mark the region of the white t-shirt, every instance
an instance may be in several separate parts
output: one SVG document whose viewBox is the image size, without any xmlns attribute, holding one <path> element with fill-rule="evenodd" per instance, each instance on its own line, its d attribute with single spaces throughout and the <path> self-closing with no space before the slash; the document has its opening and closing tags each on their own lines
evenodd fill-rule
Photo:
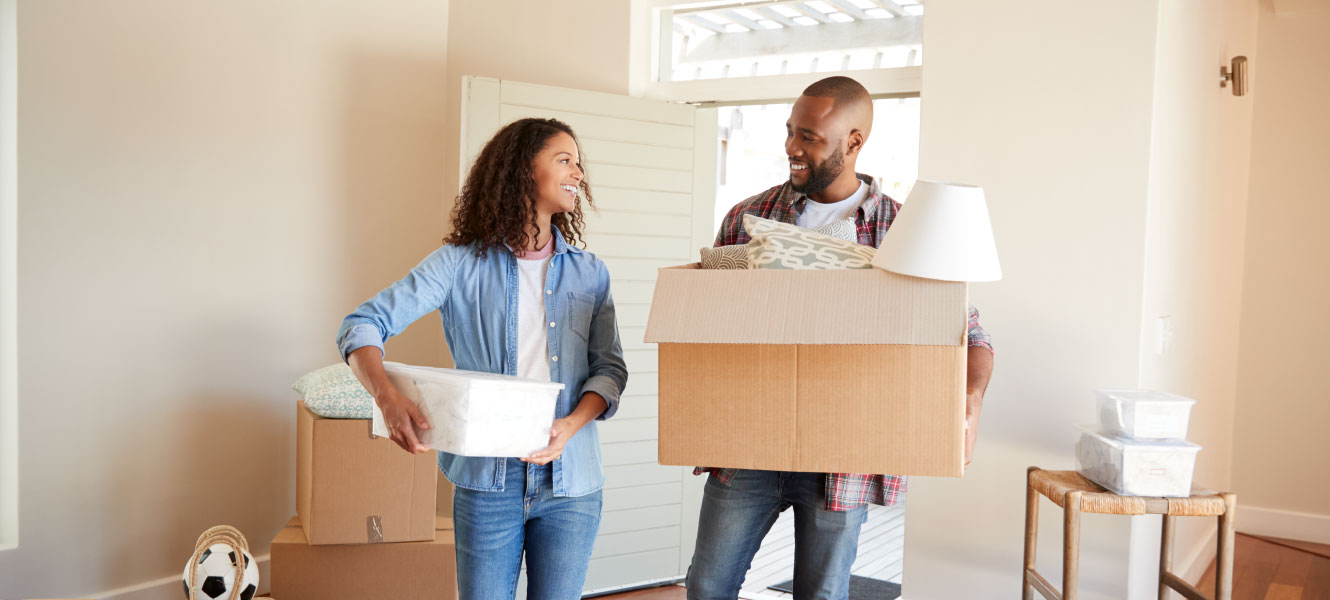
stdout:
<svg viewBox="0 0 1330 600">
<path fill-rule="evenodd" d="M 551 328 L 546 318 L 544 289 L 550 258 L 547 247 L 546 252 L 537 251 L 527 254 L 544 256 L 537 258 L 517 258 L 519 293 L 518 303 L 517 370 L 516 375 L 550 382 L 551 377 L 547 344 L 547 331 Z"/>
<path fill-rule="evenodd" d="M 797 217 L 796 225 L 802 228 L 814 228 L 854 217 L 855 212 L 867 197 L 869 188 L 864 182 L 860 181 L 859 187 L 852 195 L 845 199 L 834 203 L 825 204 L 816 202 L 810 199 L 806 200 L 803 212 Z"/>
</svg>

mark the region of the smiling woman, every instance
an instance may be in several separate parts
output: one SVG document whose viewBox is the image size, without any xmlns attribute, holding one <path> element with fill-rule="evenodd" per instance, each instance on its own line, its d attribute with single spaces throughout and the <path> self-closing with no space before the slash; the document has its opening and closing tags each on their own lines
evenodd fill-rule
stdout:
<svg viewBox="0 0 1330 600">
<path fill-rule="evenodd" d="M 462 456 L 439 451 L 438 466 L 455 487 L 454 510 L 458 588 L 462 598 L 510 600 L 525 558 L 529 588 L 539 597 L 572 598 L 580 597 L 600 522 L 605 477 L 596 422 L 614 415 L 627 379 L 607 267 L 598 257 L 580 248 L 583 223 L 582 198 L 591 203 L 590 189 L 580 164 L 580 148 L 571 128 L 557 119 L 524 118 L 505 125 L 480 150 L 458 197 L 448 244 L 428 256 L 407 275 L 355 309 L 343 322 L 337 336 L 339 349 L 366 390 L 375 398 L 394 442 L 412 454 L 431 451 L 420 442 L 416 432 L 432 428 L 419 409 L 388 380 L 383 363 L 383 343 L 428 312 L 439 311 L 451 355 L 458 369 L 562 383 L 547 446 L 524 457 Z"/>
</svg>

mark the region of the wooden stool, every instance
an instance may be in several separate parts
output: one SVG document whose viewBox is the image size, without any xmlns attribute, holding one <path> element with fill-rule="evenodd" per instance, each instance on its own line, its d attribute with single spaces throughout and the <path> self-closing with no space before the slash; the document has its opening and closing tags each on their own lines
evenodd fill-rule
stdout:
<svg viewBox="0 0 1330 600">
<path fill-rule="evenodd" d="M 1031 466 L 1027 472 L 1023 599 L 1032 600 L 1035 589 L 1048 600 L 1075 600 L 1077 596 L 1080 516 L 1082 512 L 1125 515 L 1163 514 L 1161 543 L 1159 598 L 1164 599 L 1170 587 L 1190 600 L 1209 600 L 1200 591 L 1171 572 L 1174 525 L 1174 516 L 1201 516 L 1218 517 L 1218 544 L 1216 564 L 1215 600 L 1231 600 L 1236 494 L 1220 493 L 1193 487 L 1191 497 L 1172 498 L 1122 496 L 1108 491 L 1074 471 L 1048 471 Z M 1039 497 L 1040 493 L 1064 509 L 1063 591 L 1059 593 L 1035 568 Z"/>
</svg>

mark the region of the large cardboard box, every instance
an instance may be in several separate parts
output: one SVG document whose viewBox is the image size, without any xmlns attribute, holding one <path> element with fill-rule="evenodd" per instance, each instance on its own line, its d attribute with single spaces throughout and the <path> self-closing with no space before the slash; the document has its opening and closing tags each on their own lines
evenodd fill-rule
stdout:
<svg viewBox="0 0 1330 600">
<path fill-rule="evenodd" d="M 838 270 L 704 270 L 693 264 L 659 270 L 645 340 L 659 344 L 659 460 L 661 464 L 799 471 L 954 476 L 962 475 L 966 362 L 967 285 L 916 278 L 874 269 Z"/>
<path fill-rule="evenodd" d="M 434 523 L 433 541 L 419 542 L 316 546 L 308 543 L 298 517 L 291 519 L 272 541 L 270 553 L 270 589 L 273 600 L 324 600 L 341 598 L 410 600 L 414 599 L 454 600 L 458 597 L 455 566 L 455 550 L 451 519 L 440 517 Z"/>
<path fill-rule="evenodd" d="M 302 401 L 297 403 L 297 511 L 310 543 L 314 545 L 420 541 L 433 540 L 436 506 L 437 466 L 435 453 L 410 454 L 388 439 L 372 436 L 370 419 L 327 419 L 313 414 Z"/>
</svg>

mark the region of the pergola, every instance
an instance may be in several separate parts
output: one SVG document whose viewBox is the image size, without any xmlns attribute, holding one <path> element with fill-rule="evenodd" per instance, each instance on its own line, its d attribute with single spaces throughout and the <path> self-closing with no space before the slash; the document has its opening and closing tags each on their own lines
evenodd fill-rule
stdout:
<svg viewBox="0 0 1330 600">
<path fill-rule="evenodd" d="M 704 78 L 704 67 L 711 77 L 737 77 L 759 75 L 759 64 L 765 64 L 763 75 L 918 65 L 922 34 L 923 0 L 768 0 L 678 7 L 667 12 L 672 33 L 669 37 L 662 32 L 662 55 L 670 57 L 669 69 L 662 69 L 662 80 L 687 80 Z M 839 64 L 818 64 L 822 61 L 839 59 Z"/>
</svg>

